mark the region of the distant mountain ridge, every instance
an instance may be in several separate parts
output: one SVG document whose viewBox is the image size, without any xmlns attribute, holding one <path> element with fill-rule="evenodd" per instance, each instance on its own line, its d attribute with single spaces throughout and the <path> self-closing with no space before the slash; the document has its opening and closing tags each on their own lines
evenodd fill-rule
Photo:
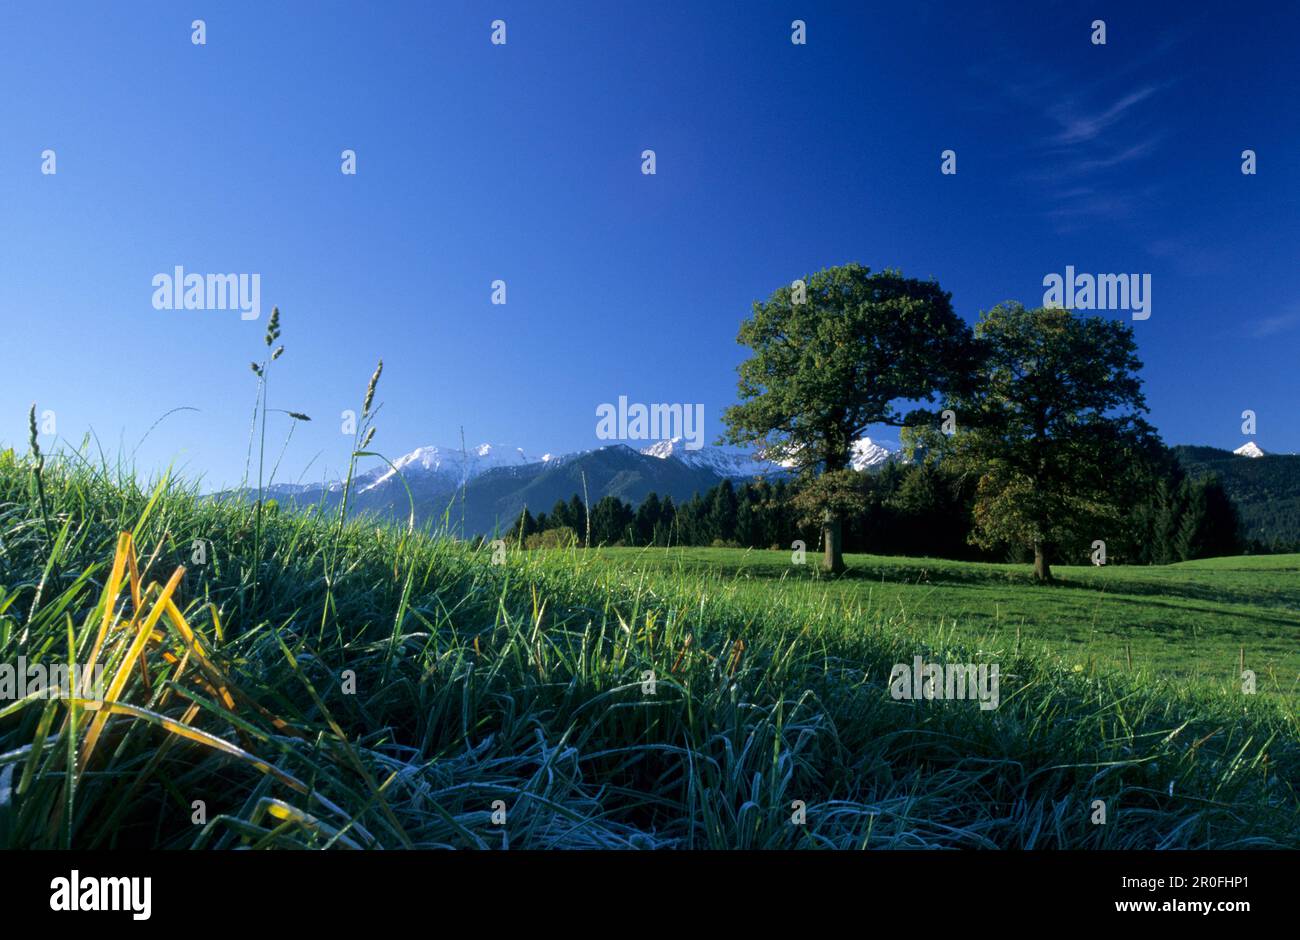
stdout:
<svg viewBox="0 0 1300 940">
<path fill-rule="evenodd" d="M 674 457 L 690 465 L 712 469 L 723 477 L 734 479 L 746 479 L 765 476 L 784 475 L 790 473 L 790 464 L 770 461 L 760 456 L 735 449 L 711 447 L 691 450 L 684 448 L 681 438 L 660 441 L 640 451 L 644 454 L 661 458 Z M 874 441 L 869 437 L 864 437 L 853 443 L 849 458 L 850 466 L 856 470 L 872 469 L 898 457 L 899 446 L 895 443 L 891 448 L 887 443 Z"/>
<path fill-rule="evenodd" d="M 585 479 L 587 499 L 593 507 L 603 496 L 615 496 L 636 506 L 652 492 L 681 504 L 729 479 L 739 484 L 752 479 L 788 477 L 791 469 L 741 449 L 708 446 L 690 451 L 679 438 L 654 442 L 639 450 L 621 443 L 567 455 L 532 455 L 517 447 L 486 443 L 464 449 L 424 445 L 393 461 L 402 478 L 384 463 L 355 477 L 348 511 L 405 521 L 413 500 L 417 523 L 445 524 L 449 531 L 471 535 L 508 531 L 526 507 L 534 514 L 551 511 L 557 501 L 582 496 Z M 1250 541 L 1279 550 L 1300 550 L 1300 456 L 1272 454 L 1252 441 L 1233 451 L 1213 447 L 1180 445 L 1171 450 L 1190 475 L 1217 474 L 1241 515 L 1243 535 Z M 337 508 L 342 498 L 341 482 L 307 484 L 274 484 L 267 495 L 284 503 Z M 889 443 L 864 438 L 854 443 L 849 464 L 857 470 L 871 470 L 902 457 Z"/>
<path fill-rule="evenodd" d="M 639 452 L 621 443 L 519 468 L 489 470 L 468 483 L 464 491 L 464 501 L 453 509 L 453 513 L 463 509 L 464 531 L 473 535 L 507 530 L 517 523 L 526 506 L 534 514 L 550 511 L 556 502 L 584 494 L 592 506 L 605 496 L 614 496 L 636 506 L 652 492 L 683 502 L 717 485 L 724 477 L 714 469 L 678 459 L 657 457 Z M 460 521 L 453 514 L 451 522 Z"/>
<path fill-rule="evenodd" d="M 1191 475 L 1217 474 L 1241 516 L 1243 534 L 1248 540 L 1279 550 L 1300 550 L 1300 456 L 1268 453 L 1252 441 L 1232 452 L 1214 447 L 1181 445 L 1171 449 L 1184 469 Z"/>
<path fill-rule="evenodd" d="M 528 456 L 521 448 L 511 448 L 484 443 L 465 450 L 429 446 L 421 447 L 393 461 L 393 469 L 385 466 L 382 471 L 359 488 L 357 492 L 364 492 L 382 486 L 393 478 L 396 472 L 429 474 L 443 477 L 451 486 L 457 486 L 489 470 L 501 467 L 519 467 L 558 459 L 549 454 L 536 458 Z"/>
<path fill-rule="evenodd" d="M 791 468 L 737 448 L 719 447 L 686 448 L 680 438 L 657 441 L 639 450 L 621 443 L 572 454 L 531 456 L 520 448 L 486 443 L 464 449 L 425 445 L 354 478 L 348 511 L 405 520 L 414 501 L 417 524 L 445 522 L 450 531 L 473 535 L 504 531 L 515 525 L 526 506 L 534 514 L 551 511 L 555 503 L 584 493 L 592 506 L 604 496 L 615 496 L 636 506 L 652 492 L 682 503 L 728 479 L 736 481 L 790 476 Z M 310 484 L 274 484 L 266 492 L 280 502 L 336 508 L 342 500 L 341 482 Z M 849 462 L 857 470 L 869 470 L 897 457 L 897 451 L 866 437 L 855 443 Z"/>
</svg>

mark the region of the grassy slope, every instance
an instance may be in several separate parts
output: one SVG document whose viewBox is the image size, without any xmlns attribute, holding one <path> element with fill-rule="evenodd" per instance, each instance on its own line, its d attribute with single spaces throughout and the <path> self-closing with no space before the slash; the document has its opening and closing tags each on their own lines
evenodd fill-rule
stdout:
<svg viewBox="0 0 1300 940">
<path fill-rule="evenodd" d="M 764 604 L 773 596 L 811 597 L 828 596 L 855 608 L 854 616 L 867 621 L 883 617 L 895 631 L 924 637 L 940 630 L 958 640 L 986 648 L 1019 644 L 1022 650 L 1046 650 L 1084 668 L 1130 669 L 1153 680 L 1196 683 L 1227 691 L 1240 688 L 1239 665 L 1243 647 L 1247 667 L 1256 673 L 1258 693 L 1292 698 L 1300 696 L 1300 554 L 1212 559 L 1161 567 L 1056 567 L 1057 587 L 1034 586 L 1027 566 L 849 555 L 850 577 L 837 582 L 816 581 L 815 557 L 805 568 L 792 565 L 790 552 L 687 548 L 666 550 L 603 549 L 605 556 L 621 564 L 706 574 L 734 583 L 751 604 Z"/>
<path fill-rule="evenodd" d="M 1300 748 L 1294 711 L 1278 701 L 1091 669 L 1078 673 L 1028 649 L 983 648 L 945 622 L 930 630 L 867 581 L 772 590 L 772 583 L 593 553 L 511 554 L 502 566 L 455 543 L 348 525 L 326 605 L 332 527 L 308 515 L 271 515 L 259 564 L 253 557 L 249 507 L 215 504 L 173 486 L 150 506 L 148 493 L 99 469 L 47 474 L 52 543 L 33 497 L 28 467 L 0 454 L 0 662 L 87 655 L 107 606 L 103 589 L 120 531 L 134 529 L 144 571 L 140 613 L 147 616 L 176 565 L 188 565 L 176 597 L 212 664 L 204 667 L 169 614 L 151 638 L 130 624 L 133 602 L 117 600 L 105 647 L 111 673 L 124 663 L 120 700 L 136 710 L 109 718 L 90 758 L 86 730 L 99 713 L 91 703 L 68 718 L 65 702 L 0 702 L 0 846 L 171 846 L 550 847 L 1219 847 L 1300 845 Z M 994 660 L 1002 665 L 1001 708 L 985 712 L 968 702 L 894 702 L 887 692 L 888 668 L 917 654 L 939 661 Z M 979 594 L 949 596 L 920 585 L 911 599 L 952 606 L 978 607 Z M 972 568 L 962 591 L 1000 591 Z M 208 562 L 192 564 L 193 540 L 211 540 Z M 1096 798 L 1107 800 L 1108 825 L 1088 822 Z M 807 804 L 806 826 L 789 822 L 795 800 Z M 504 827 L 490 819 L 497 799 L 510 814 Z M 206 805 L 207 823 L 192 822 L 196 799 Z M 129 648 L 138 635 L 147 655 L 135 660 Z M 641 681 L 652 670 L 658 684 L 647 695 Z"/>
</svg>

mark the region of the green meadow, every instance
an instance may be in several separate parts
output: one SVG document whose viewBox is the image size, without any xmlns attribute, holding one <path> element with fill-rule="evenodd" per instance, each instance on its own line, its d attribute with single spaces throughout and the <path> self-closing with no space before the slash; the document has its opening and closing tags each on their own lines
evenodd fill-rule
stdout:
<svg viewBox="0 0 1300 940">
<path fill-rule="evenodd" d="M 602 556 L 627 569 L 674 573 L 723 587 L 756 609 L 777 599 L 802 605 L 834 604 L 844 617 L 869 628 L 922 639 L 940 637 L 990 650 L 1025 651 L 1062 660 L 1075 669 L 1123 671 L 1153 683 L 1183 684 L 1229 692 L 1242 689 L 1241 665 L 1255 673 L 1256 693 L 1294 698 L 1300 691 L 1300 555 L 1248 556 L 1191 561 L 1165 566 L 1054 567 L 1057 585 L 1035 585 L 1027 566 L 847 554 L 848 576 L 836 579 L 821 578 L 813 555 L 803 567 L 793 563 L 791 552 L 712 548 L 654 549 L 601 549 Z"/>
<path fill-rule="evenodd" d="M 825 581 L 783 553 L 721 550 L 505 550 L 330 514 L 206 498 L 193 483 L 147 481 L 77 453 L 41 464 L 0 453 L 0 664 L 102 663 L 108 688 L 0 701 L 0 847 L 336 849 L 1294 848 L 1300 845 L 1300 741 L 1296 716 L 1297 557 L 1208 561 L 1162 568 L 1059 569 L 1060 585 L 1033 586 L 1026 567 L 850 556 L 847 577 Z M 998 664 L 1001 700 L 991 711 L 970 700 L 895 700 L 887 682 L 893 665 L 925 662 Z M 1236 671 L 1242 646 L 1259 692 L 1244 695 Z"/>
</svg>

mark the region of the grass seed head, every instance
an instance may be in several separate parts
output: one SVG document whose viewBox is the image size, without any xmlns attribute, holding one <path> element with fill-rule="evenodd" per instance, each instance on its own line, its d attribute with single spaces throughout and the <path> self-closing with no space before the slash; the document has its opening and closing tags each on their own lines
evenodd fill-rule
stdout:
<svg viewBox="0 0 1300 940">
<path fill-rule="evenodd" d="M 378 382 L 382 373 L 383 367 L 382 359 L 380 359 L 375 370 L 370 379 L 367 390 L 363 406 L 363 415 L 369 413 L 374 397 Z"/>
<path fill-rule="evenodd" d="M 280 328 L 279 324 L 280 316 L 278 307 L 273 307 L 272 313 L 268 323 L 265 342 L 269 348 L 280 335 Z"/>
<path fill-rule="evenodd" d="M 29 411 L 29 443 L 33 456 L 39 460 L 42 456 L 38 440 L 38 434 L 36 416 L 36 403 L 33 402 Z"/>
</svg>

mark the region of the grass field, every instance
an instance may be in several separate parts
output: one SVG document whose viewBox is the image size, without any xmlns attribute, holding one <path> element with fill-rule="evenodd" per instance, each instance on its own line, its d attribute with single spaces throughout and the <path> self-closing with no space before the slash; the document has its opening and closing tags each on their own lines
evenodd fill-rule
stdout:
<svg viewBox="0 0 1300 940">
<path fill-rule="evenodd" d="M 0 662 L 104 662 L 111 682 L 105 695 L 0 701 L 0 846 L 271 848 L 1275 848 L 1300 846 L 1300 746 L 1295 705 L 1295 557 L 1209 563 L 1158 570 L 1062 569 L 1063 586 L 1038 589 L 1017 568 L 853 557 L 854 577 L 820 582 L 781 554 L 708 551 L 508 552 L 501 565 L 466 544 L 310 514 L 290 514 L 201 498 L 192 486 L 137 483 L 129 474 L 73 460 L 47 466 L 38 492 L 31 462 L 0 454 Z M 895 701 L 886 682 L 892 666 L 920 655 L 930 662 L 997 662 L 1001 670 L 1000 707 L 983 711 L 973 701 Z M 1240 645 L 1263 690 L 1252 697 L 1231 681 Z M 1118 663 L 1124 642 L 1132 647 L 1133 669 Z M 1094 823 L 1096 800 L 1105 801 L 1106 823 Z"/>
<path fill-rule="evenodd" d="M 1225 691 L 1241 689 L 1240 662 L 1256 674 L 1257 693 L 1293 697 L 1300 694 L 1300 554 L 1209 559 L 1159 567 L 1054 567 L 1058 585 L 1034 585 L 1028 566 L 848 555 L 849 576 L 836 580 L 819 579 L 814 556 L 802 567 L 792 564 L 791 552 L 732 549 L 601 549 L 604 556 L 621 565 L 685 574 L 731 588 L 747 604 L 760 607 L 778 596 L 804 603 L 835 603 L 854 622 L 886 625 L 891 632 L 923 639 L 938 636 L 986 649 L 1044 652 L 1089 670 L 1110 669 L 1141 674 L 1146 681 L 1203 685 Z"/>
</svg>

